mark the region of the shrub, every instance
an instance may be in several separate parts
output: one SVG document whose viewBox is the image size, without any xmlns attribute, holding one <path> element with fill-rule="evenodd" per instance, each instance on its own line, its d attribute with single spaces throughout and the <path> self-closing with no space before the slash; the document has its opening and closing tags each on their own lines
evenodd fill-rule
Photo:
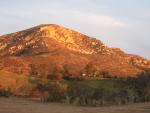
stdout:
<svg viewBox="0 0 150 113">
<path fill-rule="evenodd" d="M 61 80 L 63 77 L 63 70 L 61 66 L 55 66 L 52 71 L 53 72 L 48 75 L 48 79 L 57 80 Z"/>
<path fill-rule="evenodd" d="M 97 70 L 96 68 L 92 63 L 88 63 L 85 67 L 84 69 L 84 73 L 87 75 L 85 76 L 92 77 L 96 76 L 97 72 L 96 74 Z"/>
<path fill-rule="evenodd" d="M 38 74 L 38 70 L 34 64 L 30 64 L 29 66 L 30 68 L 29 75 L 32 76 L 36 76 L 37 78 Z"/>
<path fill-rule="evenodd" d="M 6 89 L 0 89 L 0 97 L 9 97 L 11 93 L 10 94 L 10 90 L 9 87 L 6 91 Z"/>
<path fill-rule="evenodd" d="M 94 88 L 91 87 L 87 85 L 80 83 L 75 83 L 74 85 L 74 83 L 70 85 L 68 89 L 68 93 L 69 101 L 71 104 L 75 103 L 76 104 L 83 105 L 81 106 L 88 105 L 93 105 L 93 100 L 92 99 L 94 92 Z"/>
<path fill-rule="evenodd" d="M 36 89 L 38 89 L 41 94 L 41 99 L 44 98 L 44 101 L 57 102 L 63 102 L 66 98 L 67 89 L 67 85 L 60 84 L 59 82 L 51 82 L 53 83 L 42 84 L 44 83 L 40 84 L 42 83 L 37 84 Z"/>
</svg>

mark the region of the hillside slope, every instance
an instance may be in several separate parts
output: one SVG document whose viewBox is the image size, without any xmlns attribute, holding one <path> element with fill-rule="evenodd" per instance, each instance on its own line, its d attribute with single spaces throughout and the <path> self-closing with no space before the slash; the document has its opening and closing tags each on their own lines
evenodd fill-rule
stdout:
<svg viewBox="0 0 150 113">
<path fill-rule="evenodd" d="M 0 37 L 0 69 L 3 70 L 19 74 L 29 75 L 31 68 L 38 70 L 38 75 L 45 77 L 49 75 L 49 74 L 53 72 L 54 68 L 58 67 L 62 69 L 66 66 L 69 71 L 70 75 L 74 76 L 78 76 L 83 73 L 85 68 L 87 64 L 92 64 L 98 73 L 106 71 L 110 76 L 119 76 L 123 77 L 128 76 L 135 76 L 139 74 L 144 68 L 150 68 L 150 61 L 139 56 L 127 54 L 118 48 L 109 48 L 99 40 L 95 38 L 90 37 L 77 32 L 57 25 L 51 24 L 47 24 L 45 25 L 41 25 L 22 31 L 1 36 Z"/>
</svg>

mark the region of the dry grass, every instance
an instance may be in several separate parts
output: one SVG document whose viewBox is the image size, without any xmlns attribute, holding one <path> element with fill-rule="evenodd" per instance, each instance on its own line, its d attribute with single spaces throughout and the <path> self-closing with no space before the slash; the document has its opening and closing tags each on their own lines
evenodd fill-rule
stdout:
<svg viewBox="0 0 150 113">
<path fill-rule="evenodd" d="M 0 113 L 150 113 L 150 103 L 144 103 L 129 105 L 119 106 L 101 107 L 83 107 L 68 105 L 64 104 L 52 103 L 41 103 L 36 101 L 32 101 L 27 99 L 18 98 L 14 98 L 10 97 L 12 98 L 0 98 Z"/>
<path fill-rule="evenodd" d="M 23 75 L 19 75 L 9 72 L 1 70 L 0 73 L 0 89 L 4 89 L 6 90 L 10 89 L 13 94 L 22 95 L 26 95 L 27 93 L 31 93 L 29 92 L 22 92 L 25 94 L 20 94 L 19 90 L 22 88 L 23 89 L 24 87 L 24 91 L 32 89 L 31 88 L 31 87 L 29 83 L 28 82 L 28 77 Z"/>
</svg>

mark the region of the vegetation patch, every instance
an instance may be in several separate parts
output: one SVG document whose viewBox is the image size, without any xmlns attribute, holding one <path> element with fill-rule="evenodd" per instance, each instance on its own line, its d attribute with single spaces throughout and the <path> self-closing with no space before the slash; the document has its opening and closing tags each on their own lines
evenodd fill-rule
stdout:
<svg viewBox="0 0 150 113">
<path fill-rule="evenodd" d="M 112 105 L 116 105 L 141 102 L 146 102 L 150 101 L 150 75 L 147 71 L 147 73 L 143 73 L 137 78 L 129 78 L 111 79 L 91 80 L 76 80 L 78 79 L 72 80 L 57 80 L 34 78 L 30 78 L 30 82 L 34 87 L 40 94 L 41 101 L 44 102 L 65 102 L 71 104 L 79 105 L 84 106 L 99 106 Z"/>
</svg>

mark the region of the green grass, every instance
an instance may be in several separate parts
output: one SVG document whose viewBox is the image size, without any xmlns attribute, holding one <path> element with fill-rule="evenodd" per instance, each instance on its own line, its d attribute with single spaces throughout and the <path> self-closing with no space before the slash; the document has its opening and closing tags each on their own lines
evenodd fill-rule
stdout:
<svg viewBox="0 0 150 113">
<path fill-rule="evenodd" d="M 110 93 L 108 94 L 119 93 L 120 91 L 127 90 L 125 91 L 130 91 L 130 90 L 132 91 L 133 89 L 130 89 L 130 84 L 129 84 L 123 79 L 110 79 L 94 80 L 53 80 L 47 79 L 33 78 L 35 79 L 31 78 L 33 79 L 29 79 L 29 82 L 33 85 L 31 86 L 36 86 L 37 84 L 41 84 L 41 82 L 44 86 L 44 84 L 59 83 L 63 85 L 65 85 L 69 87 L 72 86 L 70 87 L 75 86 L 79 86 L 84 88 L 88 88 L 92 89 L 90 88 L 97 90 L 105 90 L 103 91 Z"/>
<path fill-rule="evenodd" d="M 62 84 L 67 84 L 69 86 L 75 84 L 80 86 L 83 87 L 87 86 L 87 87 L 95 89 L 104 89 L 105 91 L 113 93 L 114 92 L 118 92 L 124 89 L 127 89 L 128 87 L 128 85 L 123 80 L 115 79 L 105 79 L 101 80 L 74 80 L 70 81 L 71 80 L 65 80 L 57 81 Z M 49 82 L 53 82 L 55 81 L 51 81 Z"/>
<path fill-rule="evenodd" d="M 34 84 L 45 82 L 47 83 L 58 82 L 61 84 L 67 84 L 68 86 L 72 84 L 78 84 L 82 86 L 84 86 L 82 85 L 90 87 L 92 88 L 105 89 L 110 91 L 114 90 L 118 90 L 126 87 L 125 83 L 124 82 L 117 79 L 111 79 L 95 80 L 53 80 L 47 79 L 49 80 L 45 79 L 36 78 L 32 79 L 34 78 L 30 79 L 29 78 L 29 83 Z"/>
</svg>

